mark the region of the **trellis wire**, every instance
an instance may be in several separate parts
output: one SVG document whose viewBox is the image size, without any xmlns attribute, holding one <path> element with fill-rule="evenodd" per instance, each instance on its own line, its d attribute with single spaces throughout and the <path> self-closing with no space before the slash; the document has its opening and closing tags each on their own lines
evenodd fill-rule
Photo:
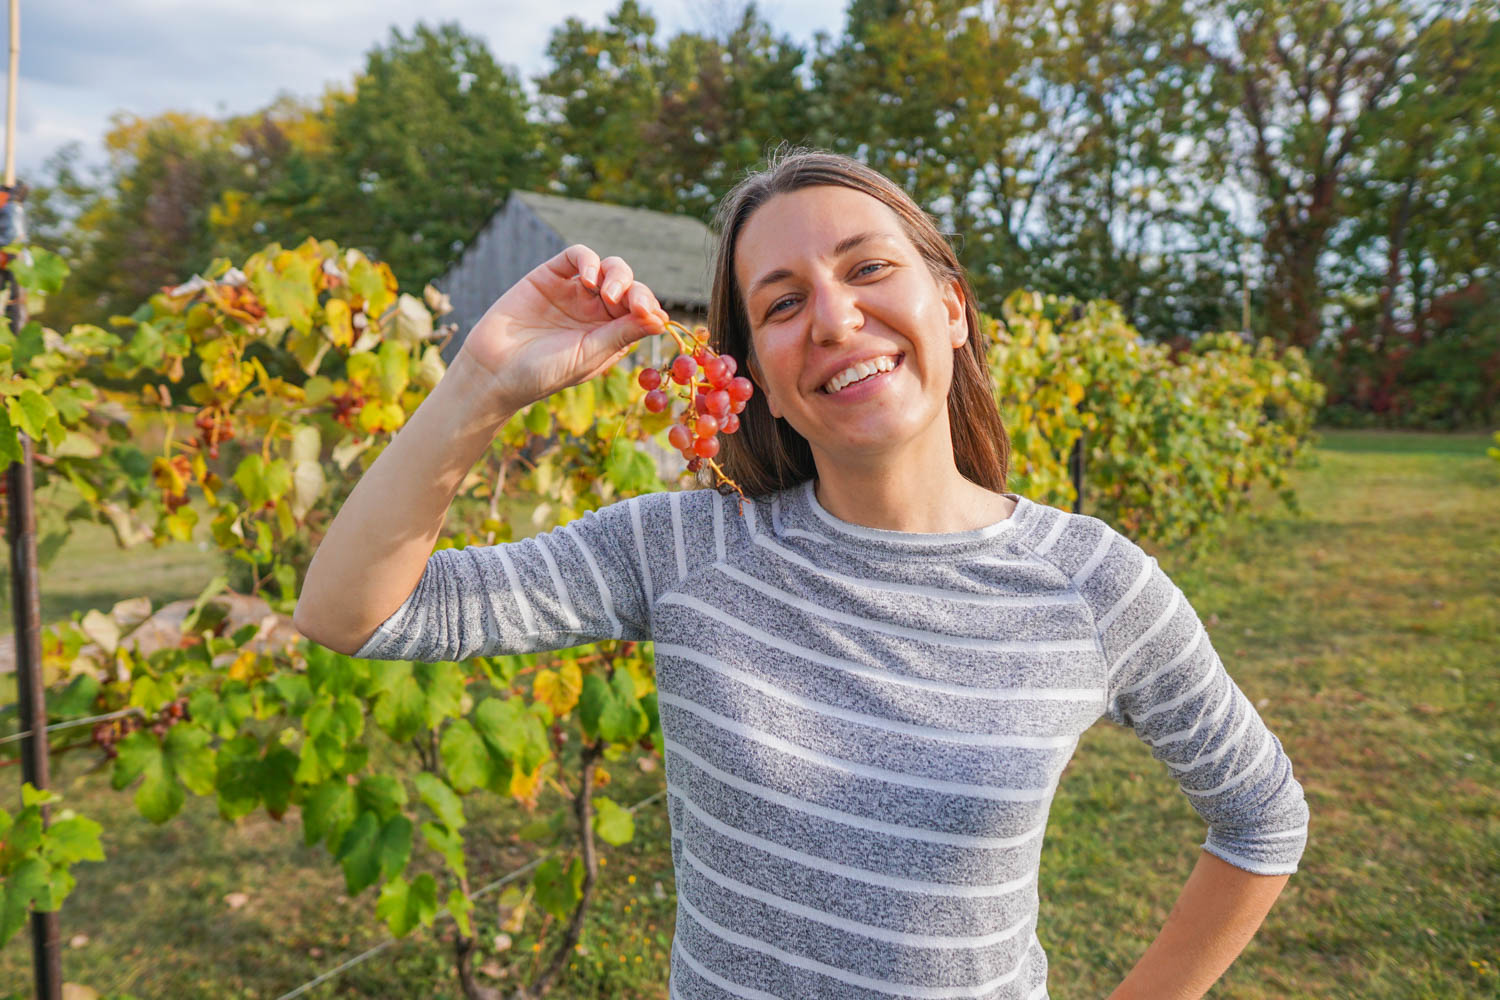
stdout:
<svg viewBox="0 0 1500 1000">
<path fill-rule="evenodd" d="M 134 714 L 144 715 L 143 711 L 138 707 L 133 706 L 110 713 L 56 723 L 45 727 L 45 731 L 49 733 L 56 731 L 80 726 L 102 721 L 106 721 Z M 34 729 L 0 737 L 0 745 L 16 742 L 27 738 L 33 735 Z"/>
<path fill-rule="evenodd" d="M 293 1000 L 319 985 L 362 963 L 400 940 L 396 938 L 389 938 L 379 944 L 325 972 L 277 998 L 277 1000 Z M 537 866 L 557 851 L 553 849 L 543 853 L 526 864 L 499 878 L 470 894 L 470 899 L 476 899 L 519 877 Z M 627 811 L 632 813 L 666 794 L 663 789 L 628 807 Z M 436 912 L 434 921 L 450 915 L 445 905 Z"/>
</svg>

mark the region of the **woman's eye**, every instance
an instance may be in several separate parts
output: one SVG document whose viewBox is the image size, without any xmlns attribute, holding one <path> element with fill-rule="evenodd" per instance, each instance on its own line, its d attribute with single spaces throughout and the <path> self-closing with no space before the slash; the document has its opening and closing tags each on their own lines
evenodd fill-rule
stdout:
<svg viewBox="0 0 1500 1000">
<path fill-rule="evenodd" d="M 789 304 L 795 301 L 795 296 L 789 296 L 775 302 L 767 309 L 766 316 L 771 316 L 780 312 L 783 305 Z M 884 268 L 888 266 L 883 262 L 869 262 L 858 267 L 854 273 L 854 277 L 861 277 L 869 273 L 866 268 Z"/>
</svg>

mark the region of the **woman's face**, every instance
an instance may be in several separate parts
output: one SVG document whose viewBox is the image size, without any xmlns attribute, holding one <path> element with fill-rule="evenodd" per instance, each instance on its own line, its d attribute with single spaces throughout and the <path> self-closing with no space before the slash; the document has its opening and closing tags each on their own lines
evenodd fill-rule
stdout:
<svg viewBox="0 0 1500 1000">
<path fill-rule="evenodd" d="M 881 201 L 862 192 L 838 186 L 816 186 L 774 196 L 753 213 L 738 236 L 734 268 L 747 310 L 754 351 L 749 367 L 773 415 L 783 418 L 809 442 L 820 469 L 827 460 L 863 462 L 915 448 L 952 448 L 947 412 L 954 350 L 968 339 L 964 303 L 956 282 L 939 283 L 904 232 L 898 216 Z"/>
</svg>

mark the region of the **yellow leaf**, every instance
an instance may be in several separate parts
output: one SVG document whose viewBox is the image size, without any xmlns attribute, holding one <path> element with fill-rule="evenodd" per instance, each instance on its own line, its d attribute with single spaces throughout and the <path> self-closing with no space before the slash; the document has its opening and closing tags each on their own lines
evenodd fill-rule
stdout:
<svg viewBox="0 0 1500 1000">
<path fill-rule="evenodd" d="M 564 717 L 576 706 L 580 696 L 582 684 L 581 671 L 577 663 L 570 661 L 564 663 L 558 671 L 542 670 L 536 676 L 533 687 L 534 697 L 548 705 L 556 717 Z"/>
<path fill-rule="evenodd" d="M 342 299 L 332 298 L 325 304 L 325 334 L 334 347 L 348 348 L 353 342 L 354 336 L 351 313 L 348 302 Z"/>
<path fill-rule="evenodd" d="M 242 649 L 229 668 L 228 675 L 231 679 L 240 680 L 249 680 L 255 676 L 254 667 L 257 655 L 250 649 Z"/>
<path fill-rule="evenodd" d="M 525 804 L 530 808 L 535 806 L 542 773 L 545 768 L 545 761 L 535 771 L 529 774 L 518 769 L 513 770 L 509 786 L 509 791 L 512 796 Z"/>
</svg>

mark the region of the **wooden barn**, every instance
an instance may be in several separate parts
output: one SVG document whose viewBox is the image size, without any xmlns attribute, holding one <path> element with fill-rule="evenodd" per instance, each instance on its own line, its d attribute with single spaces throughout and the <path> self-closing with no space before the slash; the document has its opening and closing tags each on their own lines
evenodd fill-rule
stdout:
<svg viewBox="0 0 1500 1000">
<path fill-rule="evenodd" d="M 497 298 L 536 266 L 574 243 L 586 244 L 602 257 L 619 256 L 630 265 L 637 279 L 649 286 L 672 318 L 689 326 L 705 321 L 712 273 L 713 237 L 709 227 L 692 217 L 525 191 L 514 191 L 504 206 L 465 249 L 459 260 L 433 283 L 450 298 L 454 310 L 442 320 L 457 324 L 457 332 L 443 350 L 444 361 L 451 362 L 468 332 Z M 665 338 L 653 338 L 637 353 L 642 363 L 664 364 L 672 356 Z"/>
</svg>

